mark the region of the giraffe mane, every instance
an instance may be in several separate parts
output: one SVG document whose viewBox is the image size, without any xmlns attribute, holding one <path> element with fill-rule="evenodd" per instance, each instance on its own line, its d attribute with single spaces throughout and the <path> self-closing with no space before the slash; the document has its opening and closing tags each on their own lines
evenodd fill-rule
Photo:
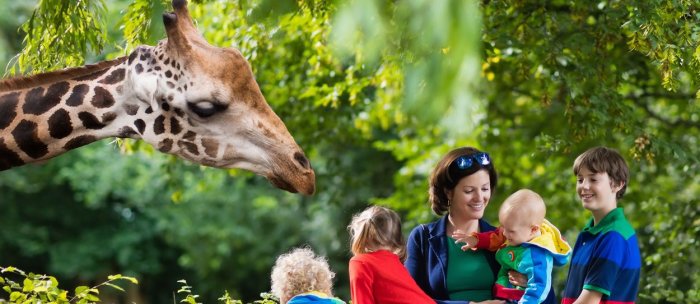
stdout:
<svg viewBox="0 0 700 304">
<path fill-rule="evenodd" d="M 125 61 L 127 57 L 123 56 L 112 60 L 107 60 L 87 65 L 59 70 L 27 76 L 21 76 L 0 80 L 0 92 L 7 91 L 19 90 L 70 79 L 84 76 L 101 71 L 121 63 Z"/>
</svg>

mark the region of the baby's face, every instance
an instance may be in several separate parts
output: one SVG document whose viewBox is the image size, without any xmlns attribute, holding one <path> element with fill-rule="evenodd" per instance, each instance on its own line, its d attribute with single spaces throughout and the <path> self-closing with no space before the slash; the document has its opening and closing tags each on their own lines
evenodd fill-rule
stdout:
<svg viewBox="0 0 700 304">
<path fill-rule="evenodd" d="M 512 213 L 504 216 L 499 216 L 499 220 L 501 225 L 503 229 L 503 233 L 507 241 L 508 245 L 517 246 L 534 238 L 536 229 L 535 226 L 531 225 L 528 220 L 523 219 Z"/>
</svg>

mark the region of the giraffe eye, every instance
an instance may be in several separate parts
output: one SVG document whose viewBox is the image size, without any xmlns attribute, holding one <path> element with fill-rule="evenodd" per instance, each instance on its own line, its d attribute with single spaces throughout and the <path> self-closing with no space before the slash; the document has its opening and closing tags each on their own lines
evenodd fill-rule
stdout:
<svg viewBox="0 0 700 304">
<path fill-rule="evenodd" d="M 225 105 L 208 101 L 202 101 L 198 102 L 188 102 L 188 108 L 193 112 L 202 118 L 206 118 L 211 116 L 226 109 Z"/>
</svg>

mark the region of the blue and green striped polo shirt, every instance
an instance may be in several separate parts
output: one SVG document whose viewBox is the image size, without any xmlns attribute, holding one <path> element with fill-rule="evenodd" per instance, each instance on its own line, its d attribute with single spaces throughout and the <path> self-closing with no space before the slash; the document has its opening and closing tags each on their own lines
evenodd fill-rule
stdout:
<svg viewBox="0 0 700 304">
<path fill-rule="evenodd" d="M 625 217 L 621 208 L 617 208 L 608 213 L 595 227 L 592 218 L 588 223 L 578 237 L 574 247 L 567 281 L 563 295 L 562 304 L 573 303 L 579 296 L 583 289 L 600 292 L 603 296 L 600 303 L 609 304 L 628 304 L 636 301 L 640 276 L 641 260 L 638 242 L 635 231 Z"/>
</svg>

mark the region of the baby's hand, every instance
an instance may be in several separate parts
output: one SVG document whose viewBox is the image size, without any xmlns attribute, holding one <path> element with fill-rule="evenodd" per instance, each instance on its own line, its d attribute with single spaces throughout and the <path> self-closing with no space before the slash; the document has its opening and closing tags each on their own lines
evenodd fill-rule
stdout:
<svg viewBox="0 0 700 304">
<path fill-rule="evenodd" d="M 476 246 L 478 242 L 478 239 L 470 233 L 467 233 L 461 230 L 455 230 L 452 235 L 452 238 L 456 240 L 456 243 L 466 243 L 460 248 L 464 251 L 469 250 L 469 249 L 476 250 Z"/>
</svg>

